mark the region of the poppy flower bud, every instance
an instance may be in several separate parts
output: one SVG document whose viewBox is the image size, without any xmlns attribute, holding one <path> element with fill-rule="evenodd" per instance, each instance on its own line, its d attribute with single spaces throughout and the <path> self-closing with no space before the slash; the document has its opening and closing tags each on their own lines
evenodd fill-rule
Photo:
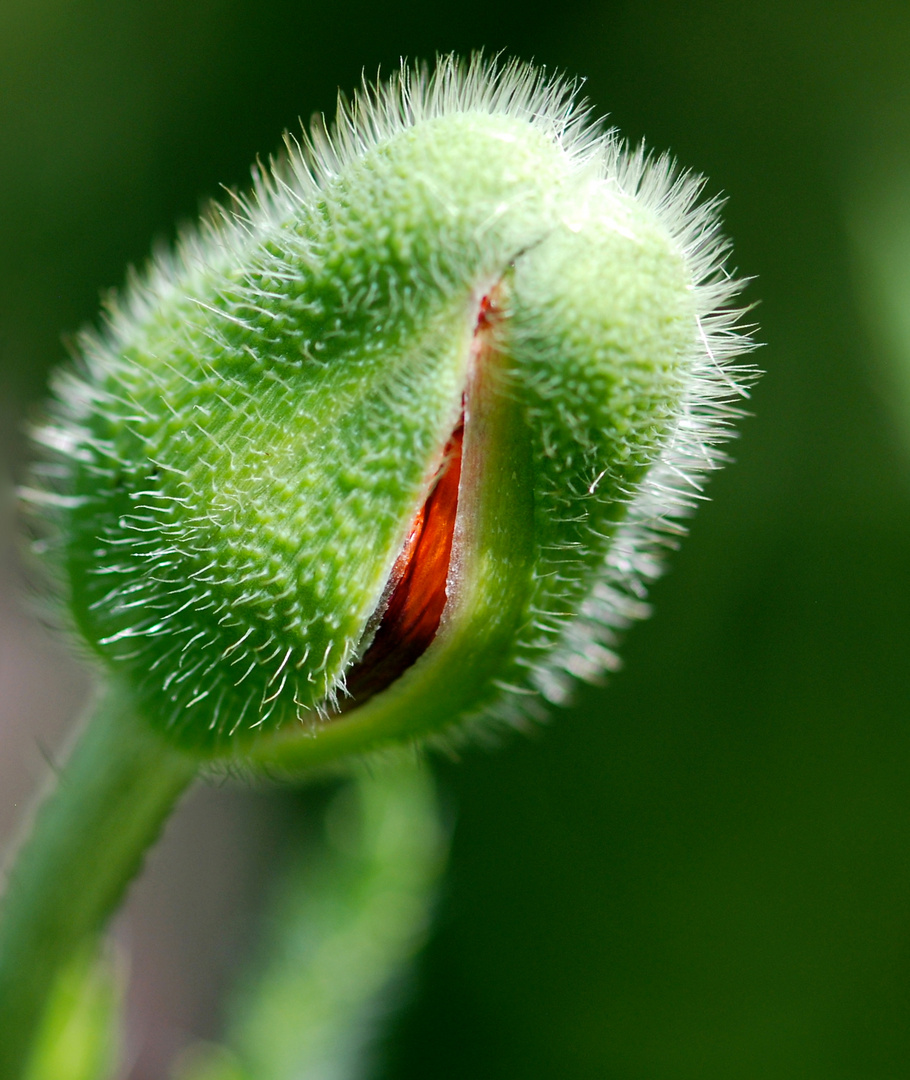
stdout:
<svg viewBox="0 0 910 1080">
<path fill-rule="evenodd" d="M 519 720 L 564 699 L 575 678 L 592 679 L 613 665 L 614 633 L 642 611 L 643 589 L 716 456 L 739 384 L 729 359 L 746 347 L 729 304 L 737 288 L 724 271 L 714 205 L 697 205 L 701 184 L 590 125 L 570 86 L 517 63 L 499 69 L 477 58 L 465 69 L 449 57 L 430 75 L 410 70 L 341 108 L 332 134 L 318 133 L 257 179 L 252 198 L 239 197 L 130 286 L 99 336 L 85 336 L 79 368 L 59 379 L 53 419 L 37 434 L 55 458 L 31 497 L 56 507 L 55 553 L 77 630 L 106 665 L 129 680 L 140 712 L 169 737 L 206 753 L 319 760 L 403 739 L 441 736 L 481 717 Z"/>
</svg>

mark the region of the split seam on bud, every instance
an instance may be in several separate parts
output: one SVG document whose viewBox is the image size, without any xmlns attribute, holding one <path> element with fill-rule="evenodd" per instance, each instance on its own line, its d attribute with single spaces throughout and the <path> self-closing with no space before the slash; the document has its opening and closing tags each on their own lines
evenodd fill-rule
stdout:
<svg viewBox="0 0 910 1080">
<path fill-rule="evenodd" d="M 78 631 L 106 664 L 128 674 L 147 720 L 181 744 L 224 755 L 306 739 L 313 757 L 371 748 L 391 739 L 449 737 L 458 724 L 493 715 L 515 724 L 564 699 L 575 679 L 592 679 L 615 666 L 615 633 L 644 613 L 644 591 L 712 469 L 750 372 L 730 362 L 749 347 L 731 303 L 739 287 L 725 270 L 715 202 L 698 204 L 702 183 L 591 124 L 571 85 L 516 62 L 500 68 L 477 57 L 465 68 L 449 56 L 430 74 L 404 66 L 396 79 L 341 106 L 333 132 L 318 130 L 269 171 L 257 171 L 253 198 L 239 197 L 130 286 L 103 334 L 84 337 L 79 367 L 59 380 L 54 417 L 36 436 L 50 453 L 27 497 L 52 511 L 58 526 L 50 544 Z"/>
</svg>

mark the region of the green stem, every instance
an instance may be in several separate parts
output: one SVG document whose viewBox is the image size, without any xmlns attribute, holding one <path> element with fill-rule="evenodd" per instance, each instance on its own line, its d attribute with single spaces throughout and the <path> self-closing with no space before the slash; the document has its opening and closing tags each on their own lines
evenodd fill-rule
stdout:
<svg viewBox="0 0 910 1080">
<path fill-rule="evenodd" d="M 197 773 L 198 761 L 168 746 L 137 716 L 128 692 L 117 684 L 110 685 L 72 753 L 51 796 L 39 810 L 31 834 L 10 869 L 7 890 L 0 908 L 0 1080 L 21 1080 L 47 998 L 59 969 L 87 937 L 100 931 L 143 862 L 144 854 L 156 839 L 171 809 Z"/>
</svg>

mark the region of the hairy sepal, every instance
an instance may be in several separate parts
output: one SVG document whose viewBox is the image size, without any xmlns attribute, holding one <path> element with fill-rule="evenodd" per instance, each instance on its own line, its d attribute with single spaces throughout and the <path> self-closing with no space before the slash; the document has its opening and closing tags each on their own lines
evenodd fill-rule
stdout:
<svg viewBox="0 0 910 1080">
<path fill-rule="evenodd" d="M 566 87 L 520 65 L 499 72 L 477 60 L 465 72 L 449 57 L 426 84 L 409 73 L 341 115 L 333 139 L 299 149 L 257 183 L 255 199 L 236 204 L 131 287 L 104 335 L 85 339 L 83 370 L 60 381 L 56 416 L 39 437 L 58 457 L 31 496 L 54 507 L 60 527 L 56 546 L 75 624 L 105 664 L 130 677 L 148 720 L 169 736 L 208 755 L 325 759 L 403 739 L 437 737 L 481 716 L 517 720 L 563 698 L 574 677 L 592 678 L 613 664 L 612 634 L 642 609 L 637 597 L 657 569 L 662 534 L 688 506 L 686 487 L 712 466 L 737 385 L 728 359 L 745 348 L 727 304 L 737 288 L 724 271 L 713 208 L 695 206 L 699 185 L 586 126 Z M 402 550 L 464 409 L 464 458 L 446 603 L 436 636 L 419 660 L 367 701 L 350 700 L 345 680 L 368 648 Z"/>
<path fill-rule="evenodd" d="M 396 741 L 451 742 L 458 728 L 491 719 L 502 702 L 509 702 L 513 717 L 539 714 L 543 697 L 538 683 L 549 656 L 599 580 L 617 526 L 628 510 L 628 495 L 658 457 L 674 419 L 694 332 L 692 304 L 682 260 L 669 249 L 666 236 L 646 221 L 634 236 L 615 227 L 628 216 L 613 194 L 598 184 L 589 191 L 583 219 L 573 216 L 557 224 L 543 241 L 519 255 L 496 288 L 488 328 L 476 335 L 466 389 L 464 457 L 447 604 L 437 636 L 421 658 L 386 691 L 303 738 L 290 731 L 263 743 L 255 754 L 264 763 L 292 771 Z M 604 294 L 601 281 L 607 267 L 625 281 L 625 287 Z"/>
</svg>

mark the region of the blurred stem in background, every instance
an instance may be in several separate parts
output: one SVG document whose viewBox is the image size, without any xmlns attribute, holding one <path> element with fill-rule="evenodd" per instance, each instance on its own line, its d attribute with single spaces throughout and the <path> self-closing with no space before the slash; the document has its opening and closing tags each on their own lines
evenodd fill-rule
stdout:
<svg viewBox="0 0 910 1080">
<path fill-rule="evenodd" d="M 379 1029 L 406 992 L 411 964 L 428 931 L 438 884 L 446 860 L 447 836 L 439 815 L 433 781 L 428 771 L 399 754 L 343 783 L 329 803 L 324 822 L 324 841 L 315 852 L 309 843 L 294 855 L 274 886 L 272 904 L 266 915 L 259 959 L 247 973 L 231 1002 L 223 1045 L 200 1043 L 191 1047 L 176 1064 L 175 1080 L 356 1080 L 370 1076 Z M 59 975 L 22 1080 L 109 1080 L 118 1073 L 122 971 L 107 949 L 98 957 L 91 938 Z"/>
<path fill-rule="evenodd" d="M 314 861 L 309 851 L 293 861 L 276 890 L 271 911 L 267 913 L 263 956 L 232 999 L 224 1048 L 201 1046 L 191 1049 L 177 1070 L 178 1080 L 351 1080 L 372 1075 L 372 1059 L 379 1028 L 405 992 L 411 964 L 428 931 L 439 878 L 445 866 L 447 839 L 437 808 L 433 781 L 427 769 L 399 759 L 345 784 L 329 804 L 325 825 L 326 847 Z"/>
<path fill-rule="evenodd" d="M 864 182 L 858 179 L 847 192 L 846 209 L 849 235 L 852 242 L 858 298 L 868 324 L 871 338 L 888 365 L 876 373 L 884 391 L 883 397 L 910 454 L 910 168 L 894 167 L 877 171 Z"/>
<path fill-rule="evenodd" d="M 124 977 L 123 966 L 112 950 L 102 948 L 100 956 L 94 939 L 83 947 L 60 973 L 46 1010 L 23 1080 L 107 1080 L 116 1075 L 122 1049 L 120 1022 Z"/>
</svg>

